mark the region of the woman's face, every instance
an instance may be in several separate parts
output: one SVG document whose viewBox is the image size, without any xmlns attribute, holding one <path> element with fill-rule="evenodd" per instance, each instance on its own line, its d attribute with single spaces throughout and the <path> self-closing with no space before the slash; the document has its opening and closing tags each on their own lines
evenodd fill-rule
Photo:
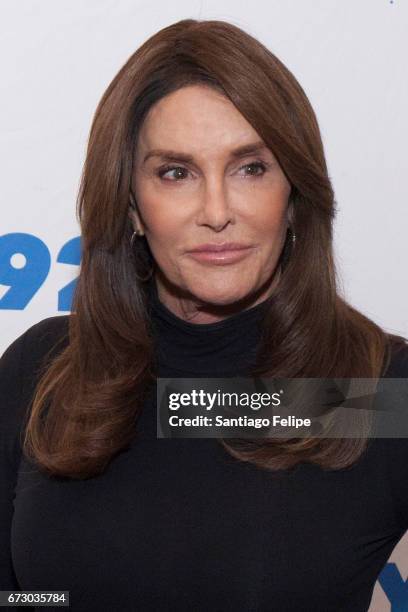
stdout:
<svg viewBox="0 0 408 612">
<path fill-rule="evenodd" d="M 143 231 L 157 265 L 156 283 L 161 300 L 177 313 L 209 308 L 207 315 L 201 322 L 215 320 L 217 307 L 226 306 L 243 299 L 256 304 L 271 295 L 274 271 L 285 240 L 289 214 L 288 201 L 291 187 L 273 154 L 263 144 L 259 135 L 228 99 L 208 86 L 190 85 L 168 95 L 153 106 L 144 120 L 137 143 L 133 187 L 138 211 L 129 211 L 134 227 Z M 219 245 L 229 241 L 249 247 L 240 252 L 197 256 L 189 251 L 207 243 Z"/>
</svg>

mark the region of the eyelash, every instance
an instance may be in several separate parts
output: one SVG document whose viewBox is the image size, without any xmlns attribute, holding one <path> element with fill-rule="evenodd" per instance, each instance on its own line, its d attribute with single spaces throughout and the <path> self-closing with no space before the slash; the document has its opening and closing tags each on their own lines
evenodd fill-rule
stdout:
<svg viewBox="0 0 408 612">
<path fill-rule="evenodd" d="M 170 171 L 178 169 L 187 170 L 183 166 L 175 165 L 167 165 L 158 169 L 157 174 L 159 177 L 161 179 L 168 182 L 179 182 L 183 180 L 182 178 L 176 179 L 163 179 L 164 174 Z M 264 171 L 261 174 L 247 175 L 251 178 L 262 178 L 264 175 L 269 165 L 265 162 L 260 160 L 256 160 L 248 164 L 243 165 L 240 169 L 252 166 L 253 167 L 260 168 Z"/>
</svg>

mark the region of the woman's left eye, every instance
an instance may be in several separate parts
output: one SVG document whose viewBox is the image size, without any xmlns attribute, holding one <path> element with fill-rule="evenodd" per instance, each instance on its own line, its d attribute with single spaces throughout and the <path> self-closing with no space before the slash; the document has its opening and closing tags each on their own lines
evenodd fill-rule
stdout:
<svg viewBox="0 0 408 612">
<path fill-rule="evenodd" d="M 254 168 L 258 170 L 262 170 L 261 174 L 260 172 L 254 173 L 250 173 L 249 176 L 253 176 L 255 177 L 262 176 L 265 172 L 266 168 L 266 164 L 262 162 L 252 162 L 241 167 L 244 168 Z"/>
</svg>

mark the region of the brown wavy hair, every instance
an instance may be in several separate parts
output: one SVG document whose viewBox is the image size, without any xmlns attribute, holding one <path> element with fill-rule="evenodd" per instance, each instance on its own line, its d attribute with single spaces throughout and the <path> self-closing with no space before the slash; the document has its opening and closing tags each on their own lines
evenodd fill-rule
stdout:
<svg viewBox="0 0 408 612">
<path fill-rule="evenodd" d="M 127 61 L 106 89 L 93 118 L 77 202 L 82 240 L 82 260 L 69 321 L 69 343 L 53 358 L 37 386 L 25 432 L 24 450 L 47 473 L 72 478 L 88 478 L 103 471 L 111 459 L 133 440 L 136 420 L 155 376 L 153 343 L 149 323 L 146 287 L 135 277 L 153 259 L 147 244 L 134 254 L 129 243 L 133 230 L 128 213 L 136 142 L 144 117 L 153 105 L 168 94 L 188 84 L 208 85 L 227 96 L 270 148 L 292 186 L 291 199 L 294 204 L 293 224 L 297 239 L 280 278 L 264 322 L 264 331 L 253 375 L 277 377 L 380 377 L 390 361 L 390 335 L 346 302 L 338 293 L 332 246 L 332 225 L 335 214 L 334 194 L 328 174 L 321 137 L 315 114 L 302 87 L 279 59 L 250 34 L 225 21 L 185 19 L 164 28 L 147 40 Z M 328 469 L 345 468 L 357 460 L 368 442 L 363 438 L 310 438 L 239 440 L 220 440 L 226 450 L 238 459 L 271 470 L 286 469 L 306 460 Z M 398 342 L 405 342 L 400 336 L 391 337 Z"/>
</svg>

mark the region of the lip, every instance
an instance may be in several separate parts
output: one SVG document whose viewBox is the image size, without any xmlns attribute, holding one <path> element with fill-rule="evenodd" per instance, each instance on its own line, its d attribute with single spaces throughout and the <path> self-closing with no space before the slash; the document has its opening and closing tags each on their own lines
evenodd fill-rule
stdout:
<svg viewBox="0 0 408 612">
<path fill-rule="evenodd" d="M 251 245 L 243 244 L 245 243 L 231 242 L 227 242 L 223 243 L 208 243 L 202 244 L 187 252 L 193 253 L 200 252 L 223 252 L 233 250 L 235 251 L 250 248 Z"/>
<path fill-rule="evenodd" d="M 217 244 L 211 244 L 201 245 L 187 253 L 196 260 L 202 263 L 209 263 L 215 265 L 226 265 L 235 263 L 247 257 L 252 251 L 253 247 L 237 243 L 225 243 L 221 245 Z"/>
</svg>

